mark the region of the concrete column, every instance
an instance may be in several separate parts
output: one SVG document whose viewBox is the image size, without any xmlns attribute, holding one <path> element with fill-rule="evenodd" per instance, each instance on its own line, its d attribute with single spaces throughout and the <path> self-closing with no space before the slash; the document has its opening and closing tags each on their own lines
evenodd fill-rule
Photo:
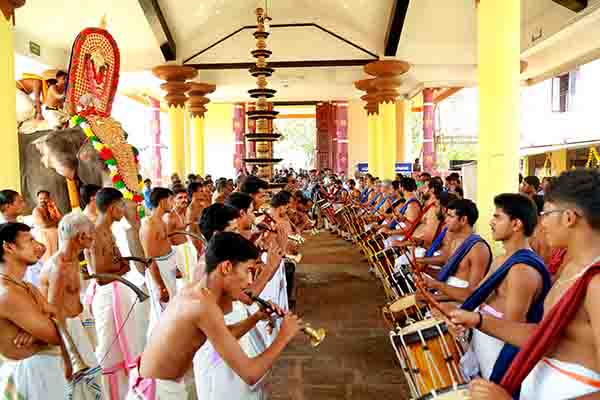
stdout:
<svg viewBox="0 0 600 400">
<path fill-rule="evenodd" d="M 14 2 L 3 2 L 0 14 L 0 94 L 0 131 L 3 137 L 0 149 L 0 170 L 3 172 L 0 175 L 0 189 L 12 189 L 20 192 L 20 177 L 19 146 L 16 117 L 15 85 L 14 68 L 14 41 L 11 23 L 11 17 L 14 11 Z"/>
<path fill-rule="evenodd" d="M 431 173 L 436 169 L 436 159 L 434 138 L 435 128 L 435 115 L 434 92 L 433 88 L 426 88 L 422 90 L 423 100 L 423 163 L 422 161 L 423 171 Z"/>
<path fill-rule="evenodd" d="M 368 170 L 371 175 L 378 176 L 380 172 L 378 152 L 380 147 L 378 142 L 379 140 L 379 108 L 377 100 L 377 89 L 374 84 L 374 79 L 367 79 L 363 80 L 357 81 L 354 84 L 356 88 L 362 91 L 366 91 L 366 94 L 361 97 L 362 100 L 366 102 L 365 109 L 367 113 L 368 157 Z"/>
<path fill-rule="evenodd" d="M 187 100 L 186 92 L 190 89 L 190 84 L 185 81 L 193 78 L 197 75 L 197 71 L 192 67 L 167 64 L 153 68 L 152 73 L 160 79 L 167 81 L 161 85 L 161 88 L 167 92 L 165 99 L 169 106 L 170 136 L 169 150 L 170 154 L 170 174 L 177 173 L 182 180 L 185 180 L 186 165 L 185 154 L 185 104 Z"/>
<path fill-rule="evenodd" d="M 505 192 L 517 192 L 518 188 L 520 124 L 519 112 L 520 98 L 520 0 L 481 0 L 478 4 L 478 76 L 479 98 L 479 153 L 477 163 L 477 202 L 480 214 L 477 226 L 478 233 L 490 239 L 489 223 L 493 210 L 493 199 L 495 195 Z"/>
<path fill-rule="evenodd" d="M 349 175 L 348 166 L 348 102 L 338 102 L 336 105 L 336 119 L 335 117 L 336 125 L 337 151 L 337 167 L 336 169 L 338 173 L 342 172 L 347 175 Z"/>
<path fill-rule="evenodd" d="M 202 176 L 205 176 L 205 114 L 207 110 L 205 106 L 211 101 L 205 96 L 216 90 L 216 86 L 205 83 L 191 82 L 188 94 L 189 98 L 188 103 L 188 108 L 190 112 L 191 119 L 191 123 L 190 135 L 193 139 L 193 149 L 192 156 L 194 172 Z"/>
<path fill-rule="evenodd" d="M 235 138 L 234 169 L 235 167 L 236 172 L 243 168 L 243 159 L 245 156 L 246 149 L 245 142 L 246 112 L 244 103 L 236 103 L 234 107 L 233 130 Z"/>
<path fill-rule="evenodd" d="M 152 180 L 154 185 L 162 184 L 162 172 L 161 139 L 160 112 L 160 101 L 152 97 L 149 97 L 150 107 L 150 132 L 152 151 Z"/>
<path fill-rule="evenodd" d="M 407 141 L 406 133 L 407 129 L 407 119 L 410 112 L 410 107 L 409 102 L 403 99 L 396 102 L 396 161 L 398 162 L 405 163 L 412 162 L 411 160 L 407 159 L 406 154 L 407 147 L 410 143 L 410 141 Z"/>
<path fill-rule="evenodd" d="M 405 62 L 397 60 L 381 60 L 367 64 L 364 68 L 365 72 L 369 74 L 377 77 L 374 83 L 378 90 L 379 110 L 379 115 L 381 126 L 381 133 L 380 153 L 383 164 L 380 173 L 380 177 L 386 179 L 394 179 L 395 175 L 395 167 L 397 146 L 396 141 L 397 130 L 396 129 L 396 100 L 398 93 L 396 90 L 401 84 L 400 76 L 405 73 L 410 69 L 410 65 Z"/>
<path fill-rule="evenodd" d="M 568 169 L 567 160 L 567 149 L 561 149 L 551 153 L 551 172 L 553 176 L 557 176 Z"/>
</svg>

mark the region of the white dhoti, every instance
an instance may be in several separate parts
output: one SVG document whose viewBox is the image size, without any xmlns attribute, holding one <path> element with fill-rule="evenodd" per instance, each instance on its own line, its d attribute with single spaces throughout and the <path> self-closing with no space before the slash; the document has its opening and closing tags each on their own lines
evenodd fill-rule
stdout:
<svg viewBox="0 0 600 400">
<path fill-rule="evenodd" d="M 130 388 L 125 399 L 128 400 L 184 400 L 189 399 L 183 380 L 177 381 L 154 379 L 144 378 L 140 376 L 139 369 L 139 357 L 135 363 L 131 371 L 130 382 Z"/>
<path fill-rule="evenodd" d="M 471 348 L 476 356 L 478 362 L 480 374 L 484 379 L 489 380 L 495 364 L 505 344 L 505 342 L 484 333 L 474 328 L 471 343 Z M 483 304 L 479 309 L 480 312 L 487 314 L 499 319 L 503 319 L 503 313 L 498 312 L 493 308 L 485 304 Z"/>
<path fill-rule="evenodd" d="M 68 122 L 69 118 L 68 114 L 61 110 L 55 109 L 50 109 L 45 106 L 42 110 L 42 114 L 47 123 L 49 129 L 57 129 L 61 128 Z"/>
<path fill-rule="evenodd" d="M 193 280 L 193 274 L 196 269 L 198 256 L 195 247 L 188 240 L 186 242 L 180 245 L 175 246 L 177 265 L 179 271 L 183 274 L 184 278 L 181 283 L 191 283 Z"/>
<path fill-rule="evenodd" d="M 384 248 L 386 248 L 386 249 L 392 246 L 392 242 L 395 241 L 403 241 L 404 239 L 404 235 L 392 235 L 390 236 L 384 240 Z"/>
<path fill-rule="evenodd" d="M 167 289 L 170 300 L 176 295 L 176 273 L 177 267 L 175 251 L 172 248 L 171 251 L 165 256 L 155 258 L 161 277 Z M 167 303 L 162 303 L 160 300 L 160 289 L 152 277 L 150 271 L 146 270 L 145 274 L 146 284 L 150 297 L 150 314 L 147 337 L 149 338 L 154 327 L 158 321 L 162 312 L 166 307 Z"/>
<path fill-rule="evenodd" d="M 124 398 L 128 390 L 129 374 L 137 356 L 144 350 L 138 340 L 137 325 L 135 319 L 127 316 L 135 302 L 135 295 L 129 288 L 118 282 L 114 282 L 106 285 L 96 285 L 90 286 L 90 291 L 94 292 L 92 298 L 92 310 L 95 323 L 97 340 L 96 355 L 102 369 L 105 392 L 105 398 L 113 400 L 119 400 Z"/>
<path fill-rule="evenodd" d="M 193 364 L 198 399 L 205 400 L 219 400 L 223 399 L 234 400 L 263 400 L 267 397 L 263 389 L 263 383 L 264 377 L 256 384 L 252 386 L 246 384 L 221 358 L 210 343 L 206 342 L 199 350 L 194 357 Z M 240 345 L 248 357 L 256 357 L 266 349 L 267 341 L 260 330 L 253 328 L 239 340 Z M 233 302 L 233 311 L 225 316 L 225 323 L 230 326 L 247 318 L 257 310 L 256 306 L 248 307 L 239 302 Z"/>
<path fill-rule="evenodd" d="M 20 89 L 16 89 L 16 115 L 17 123 L 21 123 L 27 120 L 35 118 L 35 104 L 32 98 Z"/>
<path fill-rule="evenodd" d="M 103 398 L 102 382 L 102 370 L 98 362 L 87 333 L 83 325 L 80 317 L 67 319 L 66 324 L 66 328 L 83 360 L 89 369 L 73 377 L 72 381 L 67 384 L 67 395 L 69 400 L 98 400 Z"/>
<path fill-rule="evenodd" d="M 35 119 L 35 103 L 31 97 L 19 89 L 16 89 L 16 106 L 17 124 L 19 124 L 19 133 L 30 134 L 37 131 L 49 129 L 47 120 L 39 120 Z"/>
<path fill-rule="evenodd" d="M 520 400 L 562 400 L 578 398 L 582 396 L 600 391 L 600 373 L 596 372 L 577 364 L 569 363 L 550 358 L 543 358 L 529 374 L 522 384 Z"/>
<path fill-rule="evenodd" d="M 270 301 L 279 306 L 282 310 L 287 311 L 289 310 L 287 291 L 287 283 L 285 273 L 285 267 L 283 259 L 280 266 L 262 291 L 259 295 L 263 300 Z M 271 330 L 266 321 L 261 321 L 257 324 L 257 328 L 266 339 L 267 345 L 270 345 L 278 334 L 279 328 L 282 321 L 281 319 L 276 319 L 275 327 Z"/>
<path fill-rule="evenodd" d="M 64 373 L 63 361 L 60 354 L 60 350 L 56 347 L 39 353 L 26 359 L 19 361 L 5 360 L 0 369 L 0 397 L 3 399 L 31 400 L 46 399 L 65 399 L 67 395 L 67 383 Z"/>
</svg>

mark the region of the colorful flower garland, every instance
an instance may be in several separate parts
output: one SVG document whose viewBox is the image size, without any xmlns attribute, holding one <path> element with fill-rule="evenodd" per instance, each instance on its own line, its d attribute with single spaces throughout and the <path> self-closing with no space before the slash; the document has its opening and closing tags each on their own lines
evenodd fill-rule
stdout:
<svg viewBox="0 0 600 400">
<path fill-rule="evenodd" d="M 141 205 L 143 200 L 142 196 L 136 192 L 133 192 L 128 189 L 122 177 L 119 173 L 116 160 L 110 147 L 105 144 L 97 137 L 84 117 L 77 115 L 71 118 L 71 127 L 79 126 L 83 131 L 85 135 L 106 165 L 110 172 L 110 176 L 114 187 L 120 191 L 125 199 L 134 201 L 138 204 L 138 208 L 140 213 L 140 217 L 144 217 L 144 209 Z M 139 169 L 139 162 L 138 158 L 139 152 L 134 146 L 131 146 L 133 152 L 136 165 Z M 138 180 L 139 190 L 143 190 L 143 181 L 142 176 L 138 174 Z"/>
</svg>

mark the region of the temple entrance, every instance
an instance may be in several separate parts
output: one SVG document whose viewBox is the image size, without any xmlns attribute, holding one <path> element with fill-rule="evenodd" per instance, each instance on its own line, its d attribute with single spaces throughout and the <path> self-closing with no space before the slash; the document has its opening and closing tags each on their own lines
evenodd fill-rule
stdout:
<svg viewBox="0 0 600 400">
<path fill-rule="evenodd" d="M 282 135 L 281 139 L 274 148 L 274 158 L 284 158 L 283 162 L 276 167 L 283 168 L 294 167 L 294 169 L 310 169 L 315 167 L 316 141 L 316 118 L 314 106 L 303 106 L 301 107 L 292 106 L 288 107 L 275 107 L 280 113 L 274 123 L 274 129 Z"/>
</svg>

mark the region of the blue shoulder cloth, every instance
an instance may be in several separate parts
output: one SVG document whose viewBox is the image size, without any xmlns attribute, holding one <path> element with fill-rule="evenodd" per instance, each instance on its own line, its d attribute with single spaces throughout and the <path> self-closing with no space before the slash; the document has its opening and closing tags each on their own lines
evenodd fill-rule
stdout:
<svg viewBox="0 0 600 400">
<path fill-rule="evenodd" d="M 543 282 L 542 292 L 532 304 L 527 314 L 527 322 L 533 323 L 538 322 L 543 318 L 543 306 L 545 298 L 551 286 L 551 280 L 550 275 L 542 259 L 530 249 L 521 249 L 516 252 L 510 257 L 490 276 L 475 290 L 463 304 L 460 308 L 468 311 L 472 311 L 485 302 L 495 289 L 499 287 L 508 274 L 511 267 L 517 264 L 525 264 L 534 268 L 541 274 Z M 505 344 L 495 364 L 489 380 L 499 384 L 519 349 L 509 344 Z"/>
<path fill-rule="evenodd" d="M 436 236 L 431 245 L 427 250 L 425 254 L 425 257 L 433 257 L 436 251 L 438 251 L 441 247 L 443 243 L 443 239 L 444 239 L 447 232 L 448 227 L 444 227 L 440 233 Z"/>
<path fill-rule="evenodd" d="M 460 263 L 468 253 L 477 243 L 481 242 L 485 244 L 489 250 L 489 245 L 483 238 L 476 234 L 471 234 L 459 247 L 452 255 L 448 260 L 437 276 L 437 280 L 442 282 L 446 282 L 450 276 L 454 275 L 456 272 Z M 490 253 L 491 255 L 491 248 Z"/>
</svg>

